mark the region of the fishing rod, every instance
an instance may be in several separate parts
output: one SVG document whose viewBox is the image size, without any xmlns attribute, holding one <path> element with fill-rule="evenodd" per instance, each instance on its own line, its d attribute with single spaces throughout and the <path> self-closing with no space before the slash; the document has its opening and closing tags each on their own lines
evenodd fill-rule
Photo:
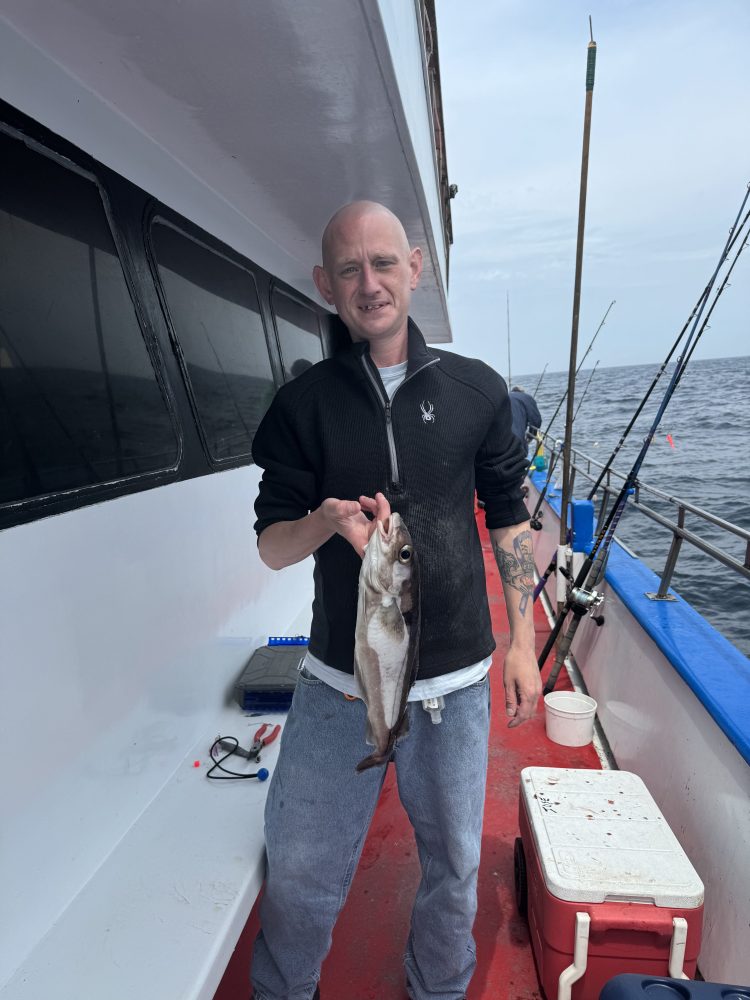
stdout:
<svg viewBox="0 0 750 1000">
<path fill-rule="evenodd" d="M 506 291 L 506 305 L 507 327 L 507 341 L 508 363 L 508 388 L 511 389 L 511 364 L 510 341 L 510 328 L 509 305 L 509 292 Z"/>
<path fill-rule="evenodd" d="M 571 452 L 575 382 L 578 371 L 576 365 L 583 257 L 591 123 L 597 47 L 593 37 L 592 19 L 589 15 L 590 35 L 590 42 L 587 48 L 587 66 L 585 86 L 585 105 L 577 238 L 573 304 L 565 429 L 563 441 L 562 500 L 562 511 L 566 511 L 572 493 L 571 470 Z M 567 537 L 567 518 L 562 518 L 560 526 L 560 545 L 565 544 Z"/>
<path fill-rule="evenodd" d="M 535 530 L 541 530 L 541 521 L 539 517 L 539 512 L 546 496 L 550 484 L 552 471 L 555 463 L 551 459 L 545 483 L 536 503 L 530 519 L 530 525 Z M 605 324 L 608 315 L 616 300 L 612 300 L 597 328 L 576 370 L 577 377 L 601 330 Z M 568 394 L 567 387 L 550 420 L 546 430 L 542 436 L 542 440 L 546 441 L 550 433 L 551 428 Z"/>
<path fill-rule="evenodd" d="M 701 305 L 709 296 L 710 289 L 708 285 L 703 291 L 686 322 L 640 403 L 614 450 L 603 467 L 595 483 L 588 493 L 587 499 L 593 500 L 604 478 L 612 467 L 615 459 L 660 379 L 687 329 Z M 689 361 L 705 329 L 719 298 L 729 283 L 729 278 L 743 250 L 748 246 L 750 235 L 740 245 L 708 312 L 685 359 L 685 367 Z M 533 601 L 537 600 L 540 594 L 557 565 L 557 552 L 555 552 L 544 572 L 540 577 L 533 591 Z M 739 238 L 750 217 L 749 211 L 733 234 L 730 229 L 731 240 L 727 248 L 731 251 Z M 530 526 L 538 531 L 541 527 L 537 507 L 530 521 Z M 678 385 L 684 371 L 684 366 L 678 378 Z M 558 456 L 553 453 L 553 460 Z"/>
<path fill-rule="evenodd" d="M 541 494 L 542 500 L 545 497 L 558 459 L 561 453 L 561 448 L 559 450 L 553 449 L 552 451 L 546 478 Z M 543 527 L 541 521 L 538 517 L 538 508 L 539 504 L 537 504 L 530 517 L 530 526 L 533 530 L 538 531 Z M 562 442 L 558 440 L 555 443 L 556 446 L 561 446 Z"/>
<path fill-rule="evenodd" d="M 533 514 L 530 520 L 530 527 L 535 530 L 541 530 L 542 525 L 538 515 L 541 504 L 545 498 L 559 453 L 554 450 L 549 465 L 548 474 L 543 488 L 537 500 Z M 533 595 L 533 601 L 537 599 L 539 593 L 546 583 L 556 564 L 556 553 L 552 562 L 535 589 Z M 599 363 L 598 359 L 591 373 L 575 412 L 573 419 L 574 424 L 585 398 Z"/>
<path fill-rule="evenodd" d="M 541 385 L 548 366 L 549 362 L 547 362 L 544 367 L 534 391 L 534 397 L 536 397 Z"/>
<path fill-rule="evenodd" d="M 538 666 L 542 669 L 569 613 L 573 611 L 573 620 L 558 648 L 554 665 L 544 688 L 545 694 L 553 689 L 560 669 L 567 655 L 581 619 L 587 613 L 594 614 L 604 597 L 593 589 L 593 583 L 598 581 L 604 570 L 604 561 L 629 497 L 635 488 L 639 472 L 665 411 L 684 372 L 701 315 L 720 270 L 726 260 L 741 215 L 750 194 L 749 183 L 730 235 L 707 287 L 703 301 L 687 337 L 683 355 L 678 359 L 675 369 L 637 457 L 624 482 L 616 501 L 574 580 L 570 579 L 568 593 L 538 660 Z M 561 519 L 567 520 L 563 509 Z"/>
<path fill-rule="evenodd" d="M 652 394 L 693 319 L 709 298 L 712 285 L 705 287 L 683 327 L 677 336 L 667 356 L 656 374 L 614 449 L 588 494 L 588 499 L 593 499 L 603 480 L 612 467 L 615 459 Z M 728 282 L 728 278 L 734 268 L 741 253 L 747 244 L 747 237 L 740 246 L 723 282 L 717 293 L 709 311 L 691 349 L 691 355 L 703 333 L 707 322 Z M 720 268 L 724 263 L 743 231 L 750 218 L 750 212 L 748 212 L 739 226 L 730 230 L 730 239 L 722 255 Z"/>
<path fill-rule="evenodd" d="M 572 427 L 575 380 L 586 355 L 576 368 L 576 364 L 585 224 L 591 120 L 597 46 L 593 38 L 592 20 L 589 15 L 590 42 L 587 48 L 587 65 L 585 87 L 585 102 L 578 219 L 570 356 L 568 370 L 568 385 L 549 423 L 543 439 L 547 437 L 561 407 L 567 398 L 566 435 L 562 443 L 563 469 L 563 506 L 569 491 L 570 453 L 570 436 Z M 550 462 L 550 466 L 544 487 L 539 496 L 530 520 L 531 527 L 540 531 L 539 512 L 550 482 L 554 463 Z M 589 350 L 603 324 L 603 320 L 592 339 Z M 561 526 L 561 534 L 567 529 Z"/>
<path fill-rule="evenodd" d="M 599 363 L 599 360 L 597 360 L 592 370 L 587 383 L 577 407 L 573 419 L 574 424 L 587 393 L 590 386 Z"/>
<path fill-rule="evenodd" d="M 565 436 L 562 443 L 563 468 L 562 477 L 562 509 L 566 511 L 570 496 L 570 454 L 573 418 L 573 405 L 576 378 L 605 321 L 614 301 L 609 306 L 578 366 L 576 364 L 585 224 L 591 121 L 597 47 L 593 37 L 592 19 L 589 15 L 590 41 L 587 47 L 587 65 L 585 87 L 585 104 L 578 219 L 570 356 L 568 370 L 568 385 L 549 423 L 544 438 L 548 435 L 562 405 L 567 400 Z M 551 461 L 547 479 L 537 501 L 530 520 L 531 527 L 538 531 L 541 527 L 539 513 L 551 481 L 553 465 Z M 565 542 L 567 525 L 561 521 L 561 545 Z"/>
</svg>

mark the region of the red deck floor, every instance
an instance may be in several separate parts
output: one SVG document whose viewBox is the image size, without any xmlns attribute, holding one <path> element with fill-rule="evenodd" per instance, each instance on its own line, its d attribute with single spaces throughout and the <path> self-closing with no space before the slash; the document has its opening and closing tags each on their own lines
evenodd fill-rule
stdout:
<svg viewBox="0 0 750 1000">
<path fill-rule="evenodd" d="M 518 728 L 507 730 L 500 667 L 501 657 L 508 644 L 508 628 L 498 571 L 481 518 L 480 531 L 484 549 L 490 607 L 497 646 L 496 663 L 491 672 L 493 705 L 487 793 L 478 895 L 479 907 L 474 932 L 477 942 L 478 966 L 468 992 L 468 1000 L 530 1000 L 541 997 L 525 921 L 518 916 L 513 898 L 513 844 L 518 832 L 518 791 L 520 770 L 527 766 L 600 767 L 594 747 L 566 748 L 546 739 L 542 701 L 535 718 Z M 332 949 L 323 966 L 320 983 L 322 1000 L 406 1000 L 402 956 L 408 931 L 410 912 L 420 875 L 413 833 L 398 796 L 392 768 L 379 802 L 348 899 L 335 930 Z M 256 904 L 214 1000 L 247 1000 L 249 956 L 258 925 Z M 538 652 L 542 648 L 549 629 L 542 607 L 535 605 Z M 564 670 L 556 686 L 570 686 Z"/>
</svg>

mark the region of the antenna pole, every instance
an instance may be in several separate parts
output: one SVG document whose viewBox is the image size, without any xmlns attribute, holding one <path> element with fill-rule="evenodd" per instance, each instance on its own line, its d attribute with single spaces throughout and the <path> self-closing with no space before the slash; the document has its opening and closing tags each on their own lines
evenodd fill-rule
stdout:
<svg viewBox="0 0 750 1000">
<path fill-rule="evenodd" d="M 567 541 L 568 515 L 568 507 L 570 500 L 570 474 L 576 366 L 584 237 L 590 136 L 596 53 L 596 44 L 593 39 L 593 29 L 589 17 L 591 38 L 587 51 L 586 91 L 578 224 L 573 310 L 567 398 L 566 423 L 565 436 L 563 444 L 563 464 L 562 497 L 560 532 L 560 544 L 565 545 Z"/>
</svg>

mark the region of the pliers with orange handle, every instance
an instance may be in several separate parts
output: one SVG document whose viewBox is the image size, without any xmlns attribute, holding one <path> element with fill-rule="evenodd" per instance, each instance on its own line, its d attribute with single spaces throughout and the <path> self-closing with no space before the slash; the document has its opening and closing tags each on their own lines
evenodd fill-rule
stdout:
<svg viewBox="0 0 750 1000">
<path fill-rule="evenodd" d="M 273 727 L 268 735 L 265 735 L 266 730 L 270 728 L 270 723 L 263 723 L 255 734 L 253 743 L 248 752 L 248 759 L 254 759 L 257 763 L 261 759 L 260 755 L 263 748 L 269 745 L 278 737 L 282 727 L 278 724 Z"/>
</svg>

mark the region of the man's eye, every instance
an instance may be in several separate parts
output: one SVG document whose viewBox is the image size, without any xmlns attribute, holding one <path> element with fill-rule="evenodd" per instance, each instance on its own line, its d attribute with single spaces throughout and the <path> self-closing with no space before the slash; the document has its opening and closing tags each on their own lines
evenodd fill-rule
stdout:
<svg viewBox="0 0 750 1000">
<path fill-rule="evenodd" d="M 375 262 L 375 266 L 380 269 L 387 268 L 391 266 L 393 262 L 389 260 L 378 260 Z"/>
<path fill-rule="evenodd" d="M 356 266 L 350 266 L 345 268 L 340 273 L 345 276 L 356 273 Z"/>
</svg>

